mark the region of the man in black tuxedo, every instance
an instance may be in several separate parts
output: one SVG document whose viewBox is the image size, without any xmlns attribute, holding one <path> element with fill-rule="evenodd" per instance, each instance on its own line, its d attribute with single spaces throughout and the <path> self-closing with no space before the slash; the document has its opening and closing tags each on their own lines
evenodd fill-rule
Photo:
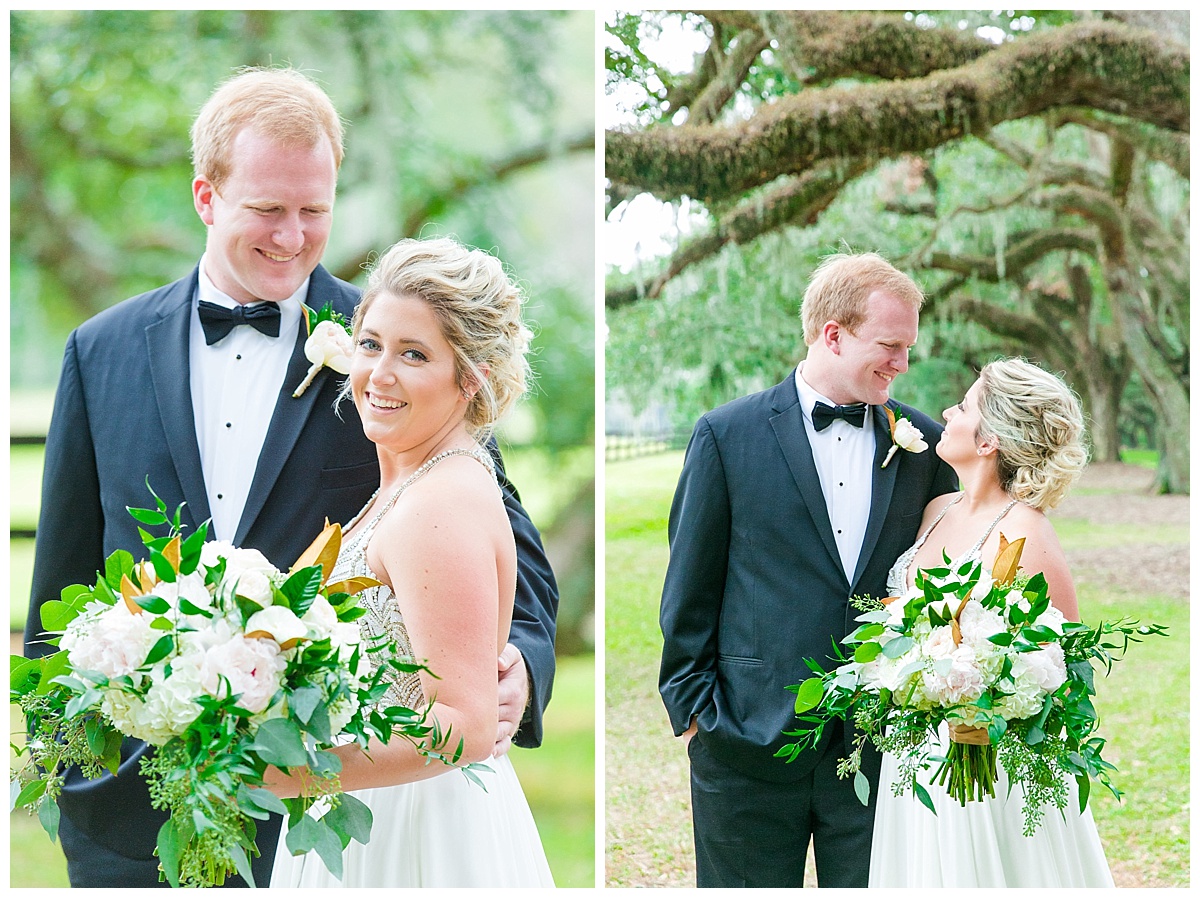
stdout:
<svg viewBox="0 0 1200 898">
<path fill-rule="evenodd" d="M 260 550 L 281 569 L 289 567 L 321 530 L 325 520 L 346 522 L 360 510 L 380 483 L 377 455 L 350 403 L 333 410 L 341 378 L 324 369 L 297 399 L 292 396 L 308 370 L 301 302 L 316 310 L 328 303 L 349 319 L 360 290 L 333 277 L 319 264 L 329 233 L 342 150 L 342 125 L 329 99 L 315 83 L 292 69 L 246 70 L 217 89 L 193 124 L 194 204 L 207 229 L 206 252 L 189 276 L 108 309 L 82 325 L 68 339 L 47 444 L 31 599 L 25 639 L 28 655 L 46 654 L 39 609 L 69 584 L 93 582 L 107 555 L 121 548 L 140 558 L 145 551 L 127 507 L 147 506 L 146 478 L 171 509 L 183 501 L 187 532 L 211 517 L 209 536 Z M 160 885 L 154 847 L 165 814 L 154 810 L 137 767 L 148 746 L 127 738 L 118 776 L 89 781 L 71 770 L 62 795 L 60 834 L 73 887 L 144 887 Z M 499 660 L 501 705 L 497 752 L 506 751 L 511 739 L 530 748 L 541 742 L 541 716 L 552 689 L 557 588 L 538 534 L 507 480 L 503 489 L 518 548 L 518 588 L 509 645 Z M 268 884 L 280 820 L 259 825 L 254 875 L 259 886 Z"/>
<path fill-rule="evenodd" d="M 802 886 L 809 839 L 813 840 L 820 886 L 866 886 L 873 811 L 857 800 L 850 781 L 837 778 L 836 763 L 849 752 L 850 734 L 839 724 L 829 727 L 821 744 L 789 764 L 773 756 L 794 724 L 794 696 L 785 689 L 808 675 L 803 658 L 829 659 L 832 645 L 855 628 L 852 595 L 884 596 L 888 568 L 914 541 L 926 502 L 956 488 L 952 471 L 931 452 L 900 451 L 884 466 L 892 442 L 885 405 L 911 418 L 931 447 L 943 429 L 926 416 L 888 398 L 892 380 L 907 369 L 923 296 L 912 280 L 875 254 L 828 256 L 814 273 L 801 306 L 808 356 L 783 383 L 708 412 L 696 423 L 669 518 L 670 558 L 659 617 L 664 638 L 659 687 L 675 733 L 688 741 L 698 886 Z M 879 755 L 864 754 L 864 772 L 878 784 Z"/>
</svg>

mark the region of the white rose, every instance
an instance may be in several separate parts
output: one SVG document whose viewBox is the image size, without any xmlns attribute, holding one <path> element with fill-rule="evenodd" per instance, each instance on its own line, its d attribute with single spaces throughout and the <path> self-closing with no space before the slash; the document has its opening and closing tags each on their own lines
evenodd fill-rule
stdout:
<svg viewBox="0 0 1200 898">
<path fill-rule="evenodd" d="M 928 447 L 921 433 L 908 418 L 897 418 L 893 434 L 893 441 L 903 449 L 910 452 L 919 453 L 925 451 Z"/>
<path fill-rule="evenodd" d="M 291 648 L 295 642 L 308 637 L 308 627 L 289 609 L 279 605 L 274 605 L 251 615 L 246 622 L 245 630 L 248 637 L 254 634 L 264 634 L 269 637 L 281 647 Z"/>
<path fill-rule="evenodd" d="M 60 648 L 66 651 L 74 669 L 96 672 L 110 679 L 130 674 L 143 665 L 150 650 L 163 634 L 149 627 L 153 616 L 145 613 L 132 614 L 123 601 L 92 615 L 80 616 L 70 624 L 60 641 Z"/>
<path fill-rule="evenodd" d="M 301 619 L 309 626 L 309 634 L 314 641 L 330 637 L 338 623 L 336 611 L 323 595 L 318 594 Z"/>
<path fill-rule="evenodd" d="M 207 651 L 200 666 L 200 681 L 206 693 L 221 699 L 230 693 L 240 695 L 237 705 L 256 714 L 265 710 L 282 684 L 282 675 L 286 668 L 286 662 L 281 656 L 279 646 L 272 641 L 236 636 L 228 642 Z"/>
<path fill-rule="evenodd" d="M 327 320 L 317 324 L 307 338 L 304 349 L 307 359 L 314 364 L 328 367 L 341 374 L 348 374 L 353 345 L 350 336 L 343 326 Z"/>
</svg>

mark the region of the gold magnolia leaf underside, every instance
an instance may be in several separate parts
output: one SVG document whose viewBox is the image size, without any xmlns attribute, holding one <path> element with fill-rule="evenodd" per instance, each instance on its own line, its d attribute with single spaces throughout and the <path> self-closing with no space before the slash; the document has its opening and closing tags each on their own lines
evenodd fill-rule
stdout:
<svg viewBox="0 0 1200 898">
<path fill-rule="evenodd" d="M 330 524 L 326 518 L 325 527 L 311 545 L 306 549 L 292 566 L 290 571 L 294 571 L 316 564 L 320 564 L 322 568 L 321 582 L 323 586 L 327 582 L 339 554 L 342 534 L 340 524 Z"/>
<path fill-rule="evenodd" d="M 352 595 L 356 594 L 366 589 L 385 585 L 381 582 L 369 577 L 355 577 L 329 584 L 326 591 L 330 594 L 344 593 Z"/>
<path fill-rule="evenodd" d="M 1000 548 L 992 568 L 992 576 L 995 582 L 1001 585 L 1011 584 L 1015 578 L 1020 566 L 1020 560 L 1025 542 L 1025 537 L 1009 542 L 1001 532 L 1000 537 Z"/>
</svg>

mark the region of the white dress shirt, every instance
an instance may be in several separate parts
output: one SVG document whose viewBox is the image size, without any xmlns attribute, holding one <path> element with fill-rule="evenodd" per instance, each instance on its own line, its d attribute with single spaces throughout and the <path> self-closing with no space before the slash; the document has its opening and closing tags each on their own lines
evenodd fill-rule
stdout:
<svg viewBox="0 0 1200 898">
<path fill-rule="evenodd" d="M 279 303 L 281 316 L 279 337 L 269 337 L 250 326 L 240 325 L 211 346 L 206 344 L 198 313 L 198 303 L 202 300 L 235 309 L 237 302 L 216 288 L 206 274 L 203 257 L 199 269 L 199 285 L 191 316 L 189 343 L 190 384 L 196 432 L 212 521 L 207 538 L 233 541 L 242 515 L 266 435 L 283 383 L 301 322 L 300 301 L 307 296 L 308 279 L 293 296 Z"/>
<path fill-rule="evenodd" d="M 867 407 L 863 428 L 856 427 L 841 419 L 836 419 L 820 432 L 816 432 L 812 419 L 813 406 L 819 401 L 834 407 L 838 404 L 814 390 L 804 379 L 801 364 L 797 369 L 795 380 L 805 425 L 843 570 L 848 581 L 852 581 L 865 535 L 870 512 L 876 443 L 871 406 Z"/>
</svg>

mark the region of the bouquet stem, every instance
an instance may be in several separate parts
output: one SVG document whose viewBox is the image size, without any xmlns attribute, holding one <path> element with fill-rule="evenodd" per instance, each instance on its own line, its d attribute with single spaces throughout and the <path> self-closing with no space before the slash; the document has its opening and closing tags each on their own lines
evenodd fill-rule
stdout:
<svg viewBox="0 0 1200 898">
<path fill-rule="evenodd" d="M 997 753 L 995 747 L 988 742 L 974 740 L 969 742 L 961 741 L 952 727 L 951 742 L 946 761 L 941 764 L 935 774 L 934 781 L 946 787 L 948 794 L 963 806 L 969 801 L 981 801 L 986 797 L 995 797 L 994 784 L 997 777 Z"/>
</svg>

